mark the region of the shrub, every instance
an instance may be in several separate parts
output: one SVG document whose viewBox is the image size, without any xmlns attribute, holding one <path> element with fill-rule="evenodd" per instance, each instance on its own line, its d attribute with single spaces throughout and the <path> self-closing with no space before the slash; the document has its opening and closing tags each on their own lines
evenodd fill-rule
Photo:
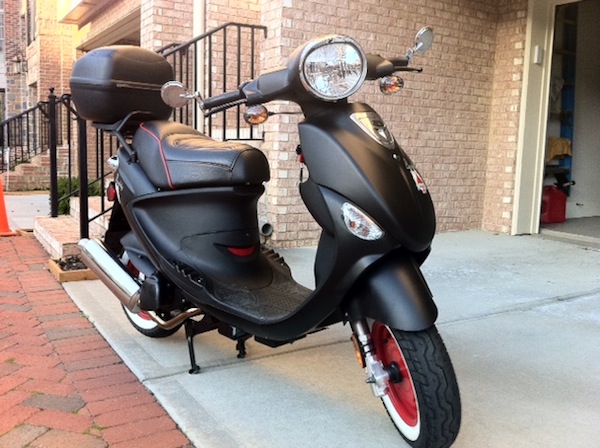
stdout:
<svg viewBox="0 0 600 448">
<path fill-rule="evenodd" d="M 62 177 L 58 179 L 58 199 L 59 197 L 58 212 L 59 215 L 68 215 L 70 212 L 70 197 L 79 197 L 79 181 L 78 177 L 74 177 L 70 178 L 70 183 L 68 177 Z M 95 181 L 88 185 L 88 196 L 97 196 L 101 195 L 101 186 L 99 181 Z"/>
</svg>

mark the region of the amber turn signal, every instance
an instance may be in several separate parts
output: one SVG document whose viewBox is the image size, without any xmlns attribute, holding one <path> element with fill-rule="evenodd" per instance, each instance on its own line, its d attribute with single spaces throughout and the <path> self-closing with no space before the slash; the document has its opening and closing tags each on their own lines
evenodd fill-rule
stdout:
<svg viewBox="0 0 600 448">
<path fill-rule="evenodd" d="M 254 125 L 258 125 L 264 123 L 268 119 L 269 115 L 268 111 L 265 106 L 261 105 L 254 105 L 249 107 L 248 107 L 244 113 L 244 120 L 249 124 Z"/>
<path fill-rule="evenodd" d="M 393 94 L 399 91 L 404 87 L 404 83 L 403 79 L 398 76 L 387 76 L 380 79 L 379 83 L 381 92 L 387 95 Z"/>
</svg>

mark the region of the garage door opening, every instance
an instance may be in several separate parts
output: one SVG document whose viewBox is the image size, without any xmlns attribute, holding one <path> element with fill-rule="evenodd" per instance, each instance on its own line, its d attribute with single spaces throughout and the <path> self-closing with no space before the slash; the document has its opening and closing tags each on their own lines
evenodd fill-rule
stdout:
<svg viewBox="0 0 600 448">
<path fill-rule="evenodd" d="M 600 148 L 600 76 L 600 42 L 597 38 L 597 25 L 600 21 L 600 0 L 585 0 L 580 2 L 557 6 L 555 16 L 548 112 L 540 227 L 542 233 L 554 234 L 600 241 Z"/>
</svg>

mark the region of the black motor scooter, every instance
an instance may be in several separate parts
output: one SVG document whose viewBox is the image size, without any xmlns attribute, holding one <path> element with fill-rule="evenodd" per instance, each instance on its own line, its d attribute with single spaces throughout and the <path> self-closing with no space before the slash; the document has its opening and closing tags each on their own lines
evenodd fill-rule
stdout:
<svg viewBox="0 0 600 448">
<path fill-rule="evenodd" d="M 383 93 L 394 93 L 404 86 L 396 71 L 421 71 L 408 65 L 415 54 L 427 51 L 433 40 L 432 29 L 424 28 L 417 35 L 414 47 L 403 57 L 392 59 L 366 54 L 352 38 L 336 35 L 312 39 L 292 53 L 284 67 L 265 73 L 232 91 L 204 99 L 172 80 L 171 66 L 160 56 L 142 48 L 124 46 L 106 47 L 89 52 L 76 63 L 71 80 L 72 98 L 81 116 L 114 135 L 121 142 L 117 155 L 109 161 L 115 169 L 115 178 L 107 193 L 116 200 L 104 242 L 85 239 L 79 243 L 84 261 L 121 301 L 127 316 L 136 329 L 149 337 L 166 337 L 185 326 L 191 362 L 190 374 L 200 372 L 194 356 L 193 336 L 215 330 L 237 342 L 238 357 L 245 356 L 247 338 L 276 348 L 339 322 L 349 323 L 357 356 L 375 396 L 380 397 L 398 431 L 414 447 L 448 447 L 454 442 L 460 427 L 460 396 L 451 361 L 434 324 L 438 312 L 419 267 L 428 256 L 435 231 L 434 208 L 425 183 L 407 154 L 399 146 L 378 114 L 366 104 L 347 101 L 366 80 L 379 80 Z M 246 104 L 245 120 L 256 125 L 270 116 L 263 104 L 276 100 L 287 100 L 299 105 L 305 118 L 299 125 L 299 154 L 308 174 L 300 183 L 300 196 L 322 230 L 314 265 L 315 287 L 313 291 L 295 282 L 284 259 L 261 244 L 256 205 L 271 174 L 264 153 L 244 143 L 218 142 L 187 126 L 168 120 L 172 110 L 161 99 L 174 108 L 196 99 L 206 115 Z"/>
</svg>

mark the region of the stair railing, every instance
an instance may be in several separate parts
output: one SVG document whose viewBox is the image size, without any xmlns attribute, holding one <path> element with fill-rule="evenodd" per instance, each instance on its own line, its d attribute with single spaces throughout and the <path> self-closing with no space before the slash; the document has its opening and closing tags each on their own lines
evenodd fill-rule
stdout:
<svg viewBox="0 0 600 448">
<path fill-rule="evenodd" d="M 174 69 L 174 76 L 191 90 L 200 92 L 205 97 L 235 89 L 243 82 L 256 77 L 259 64 L 260 47 L 267 34 L 267 28 L 263 26 L 229 22 L 211 30 L 181 45 L 163 47 L 158 52 L 168 60 Z M 185 107 L 174 112 L 174 120 L 190 125 L 219 140 L 263 140 L 263 134 L 241 120 L 239 106 L 206 118 L 194 103 L 190 103 Z"/>
<path fill-rule="evenodd" d="M 0 123 L 0 148 L 2 152 L 0 163 L 0 172 L 4 172 L 42 152 L 50 150 L 50 213 L 52 217 L 58 216 L 59 204 L 79 195 L 80 207 L 80 238 L 89 238 L 89 223 L 111 209 L 105 207 L 104 192 L 104 180 L 112 174 L 107 169 L 106 160 L 116 153 L 118 142 L 107 133 L 87 125 L 86 121 L 79 117 L 68 94 L 57 97 L 52 87 L 47 101 L 42 102 L 18 115 Z M 267 27 L 229 22 L 182 44 L 172 44 L 159 51 L 172 65 L 176 79 L 180 80 L 191 89 L 199 91 L 205 96 L 233 89 L 244 81 L 255 77 L 258 66 L 259 47 L 267 32 Z M 206 118 L 195 104 L 191 104 L 173 113 L 173 119 L 196 128 L 219 140 L 263 140 L 262 133 L 241 121 L 239 110 L 234 109 Z M 99 184 L 101 210 L 96 216 L 89 217 L 88 201 L 90 185 Z M 59 172 L 66 175 L 68 184 L 67 194 L 58 197 Z M 58 167 L 65 158 L 66 168 Z M 60 161 L 58 156 L 59 146 L 62 152 Z M 74 179 L 78 173 L 78 183 Z"/>
<path fill-rule="evenodd" d="M 18 165 L 30 161 L 32 158 L 48 149 L 48 116 L 47 112 L 48 106 L 48 102 L 39 102 L 34 106 L 17 115 L 0 122 L 0 173 L 11 171 Z"/>
</svg>

